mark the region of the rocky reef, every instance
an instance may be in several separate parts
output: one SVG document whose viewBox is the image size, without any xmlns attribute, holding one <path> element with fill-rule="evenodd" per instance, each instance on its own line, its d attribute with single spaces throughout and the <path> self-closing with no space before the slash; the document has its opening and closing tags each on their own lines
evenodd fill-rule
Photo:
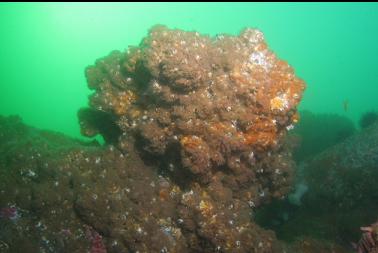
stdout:
<svg viewBox="0 0 378 253">
<path fill-rule="evenodd" d="M 289 200 L 277 201 L 258 210 L 255 217 L 255 221 L 265 228 L 274 229 L 278 238 L 287 241 L 295 240 L 299 237 L 306 237 L 336 243 L 344 248 L 342 252 L 352 252 L 365 253 L 377 252 L 378 248 L 378 217 L 377 213 L 378 207 L 377 200 L 378 187 L 376 178 L 378 177 L 378 122 L 355 133 L 339 143 L 328 148 L 308 159 L 297 167 L 296 192 L 302 187 L 306 187 L 305 191 L 299 197 L 300 201 L 290 201 L 293 193 L 289 195 Z"/>
<path fill-rule="evenodd" d="M 344 141 L 328 149 L 310 160 L 304 165 L 303 172 L 303 179 L 309 187 L 308 192 L 304 197 L 303 200 L 305 210 L 314 210 L 309 212 L 308 215 L 314 215 L 315 211 L 318 217 L 323 221 L 318 224 L 324 224 L 324 231 L 328 231 L 328 238 L 333 238 L 345 241 L 355 241 L 359 236 L 359 226 L 367 226 L 377 221 L 377 215 L 378 205 L 376 200 L 378 196 L 378 186 L 376 182 L 378 175 L 378 124 L 374 124 L 364 130 L 350 137 Z"/>
<path fill-rule="evenodd" d="M 86 69 L 89 87 L 95 91 L 90 98 L 90 108 L 82 109 L 79 114 L 83 134 L 91 136 L 99 132 L 110 142 L 123 152 L 127 153 L 130 146 L 137 147 L 144 157 L 160 167 L 162 172 L 171 178 L 181 187 L 196 183 L 202 186 L 215 184 L 230 189 L 234 197 L 258 206 L 262 199 L 284 196 L 290 186 L 292 167 L 289 154 L 285 151 L 281 141 L 284 134 L 297 120 L 296 107 L 301 98 L 304 87 L 303 81 L 295 76 L 292 68 L 285 62 L 279 59 L 268 49 L 261 32 L 257 30 L 247 29 L 241 32 L 239 36 L 220 35 L 214 38 L 180 30 L 170 30 L 162 26 L 152 28 L 139 47 L 131 48 L 126 52 L 113 52 Z M 104 125 L 112 126 L 113 131 L 104 131 Z"/>
<path fill-rule="evenodd" d="M 296 77 L 293 70 L 286 62 L 279 59 L 268 49 L 261 32 L 253 29 L 246 29 L 237 36 L 220 35 L 215 38 L 156 25 L 138 47 L 131 47 L 125 52 L 114 51 L 108 56 L 96 61 L 95 65 L 87 68 L 86 73 L 89 87 L 94 90 L 88 108 L 82 108 L 78 113 L 83 134 L 87 136 L 103 135 L 106 146 L 78 142 L 59 135 L 36 130 L 31 130 L 15 119 L 4 119 L 0 133 L 2 154 L 0 164 L 1 181 L 0 203 L 3 228 L 1 232 L 1 247 L 12 252 L 21 251 L 24 244 L 34 252 L 285 252 L 285 246 L 277 240 L 273 232 L 259 227 L 253 220 L 254 209 L 271 200 L 284 197 L 291 188 L 294 166 L 290 151 L 283 140 L 286 133 L 298 120 L 296 108 L 301 98 L 304 87 L 303 81 Z"/>
</svg>

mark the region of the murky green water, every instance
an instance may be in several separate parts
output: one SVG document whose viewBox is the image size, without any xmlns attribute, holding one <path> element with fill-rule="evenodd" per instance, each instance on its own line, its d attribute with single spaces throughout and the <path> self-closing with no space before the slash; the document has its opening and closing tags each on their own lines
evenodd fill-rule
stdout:
<svg viewBox="0 0 378 253">
<path fill-rule="evenodd" d="M 91 221 L 83 219 L 88 211 L 93 217 L 92 208 L 102 210 L 96 202 L 80 208 L 80 200 L 89 200 L 82 188 L 95 200 L 114 198 L 127 208 L 134 204 L 124 204 L 131 189 L 145 198 L 136 209 L 155 218 L 167 238 L 176 245 L 171 234 L 171 218 L 182 203 L 176 201 L 170 210 L 173 214 L 164 221 L 159 208 L 166 209 L 165 199 L 182 190 L 183 197 L 194 194 L 190 187 L 196 186 L 200 173 L 193 169 L 188 177 L 186 151 L 196 151 L 204 169 L 210 166 L 209 154 L 213 155 L 211 172 L 200 186 L 211 192 L 231 194 L 232 201 L 244 203 L 252 221 L 265 229 L 273 229 L 279 240 L 301 253 L 370 252 L 378 247 L 377 199 L 378 155 L 378 3 L 372 3 L 91 3 L 0 3 L 0 179 L 0 252 L 21 252 L 13 249 L 29 248 L 33 252 L 55 252 L 59 249 L 69 250 L 79 245 L 96 252 L 96 247 L 105 249 L 100 234 L 107 240 L 108 252 L 117 252 L 118 236 L 96 228 L 100 235 L 82 221 L 94 227 L 98 216 Z M 131 45 L 137 46 L 155 24 L 214 36 L 221 33 L 236 35 L 245 27 L 258 28 L 264 33 L 269 49 L 294 67 L 296 75 L 306 82 L 307 87 L 299 107 L 300 121 L 294 128 L 291 122 L 297 122 L 294 111 L 284 111 L 287 92 L 270 100 L 271 116 L 263 113 L 243 127 L 239 120 L 247 115 L 231 121 L 231 127 L 204 120 L 211 131 L 215 131 L 220 140 L 216 144 L 218 157 L 203 147 L 208 143 L 189 131 L 172 136 L 173 144 L 159 153 L 148 153 L 144 145 L 153 139 L 158 145 L 168 131 L 168 126 L 132 132 L 140 113 L 141 130 L 146 123 L 159 122 L 162 118 L 147 117 L 144 105 L 134 111 L 135 115 L 125 120 L 128 103 L 137 103 L 134 97 L 143 97 L 147 93 L 134 94 L 131 86 L 121 95 L 92 107 L 99 113 L 103 105 L 110 105 L 115 115 L 92 114 L 93 124 L 106 130 L 109 146 L 74 141 L 58 134 L 28 128 L 16 117 L 3 118 L 9 115 L 19 115 L 27 125 L 63 133 L 69 136 L 82 139 L 77 115 L 79 108 L 87 107 L 89 91 L 84 72 L 85 68 L 114 50 L 124 51 Z M 98 90 L 103 68 L 114 74 L 124 59 L 116 54 L 103 66 L 95 65 L 89 75 Z M 199 222 L 198 229 L 208 222 L 213 223 L 217 214 L 208 219 L 213 209 L 206 192 L 201 194 L 202 201 L 188 209 L 204 211 L 204 222 Z M 252 236 L 231 243 L 243 253 L 263 246 L 257 241 L 249 245 L 261 229 L 253 223 Z M 198 242 L 205 252 L 235 252 L 227 241 L 225 251 L 213 241 L 213 232 L 209 230 L 207 240 Z M 99 211 L 99 217 L 117 217 L 117 211 L 121 214 L 114 223 L 102 222 L 113 230 L 125 219 L 123 206 L 111 214 Z M 244 212 L 235 211 L 231 219 L 226 218 L 215 227 L 214 235 L 226 227 L 235 225 L 233 219 Z M 142 189 L 161 184 L 166 188 L 167 183 L 171 179 L 174 191 L 155 191 L 145 194 Z M 266 201 L 265 189 L 274 192 L 272 199 L 266 199 L 268 205 L 252 202 L 253 197 Z M 152 208 L 143 206 L 150 198 L 155 202 L 157 195 L 163 205 Z M 74 232 L 86 230 L 91 236 L 81 234 L 82 242 L 70 239 Z M 221 69 L 232 72 L 230 76 L 244 85 L 241 75 L 225 66 Z M 152 73 L 130 71 L 137 82 Z M 236 143 L 230 142 L 228 150 L 223 139 L 231 135 L 235 128 Z M 140 227 L 125 225 L 121 230 L 125 233 L 142 231 Z M 235 206 L 218 202 L 222 215 Z M 126 237 L 123 247 L 142 242 Z M 86 126 L 84 113 L 82 123 L 92 137 L 91 123 Z M 131 161 L 140 161 L 136 166 L 123 161 L 131 154 Z M 69 217 L 57 215 L 63 222 L 57 225 L 56 209 Z M 33 244 L 34 250 L 21 242 L 24 237 Z M 43 216 L 49 217 L 47 230 L 42 226 Z M 248 194 L 248 202 L 235 194 L 239 192 Z M 156 77 L 150 84 L 157 89 L 161 89 Z M 63 207 L 60 202 L 68 196 L 72 199 Z M 224 184 L 224 190 L 212 186 L 214 182 Z M 263 139 L 263 150 L 253 146 Z M 76 224 L 64 224 L 73 217 L 78 220 Z M 111 169 L 116 173 L 105 177 L 105 172 Z M 203 239 L 203 232 L 196 231 L 196 237 Z M 304 251 L 308 245 L 319 251 Z M 353 250 L 350 242 L 360 242 Z M 359 227 L 373 224 L 362 232 Z M 214 79 L 211 71 L 203 75 Z M 127 184 L 122 196 L 117 193 Z M 224 183 L 229 175 L 236 178 Z M 244 225 L 235 227 L 239 234 Z M 168 252 L 167 247 L 161 247 L 160 252 Z M 256 108 L 264 104 L 253 101 Z M 120 116 L 115 125 L 113 115 Z M 54 236 L 65 237 L 55 242 Z M 182 244 L 194 251 L 193 245 Z M 125 75 L 121 81 L 133 78 Z M 205 131 L 202 137 L 212 137 Z M 240 167 L 249 173 L 242 175 Z M 269 131 L 270 121 L 275 126 Z M 185 222 L 179 217 L 177 224 Z M 262 135 L 252 135 L 254 130 Z M 290 119 L 290 126 L 283 124 Z M 252 142 L 242 141 L 241 136 Z M 157 214 L 150 215 L 153 208 Z"/>
<path fill-rule="evenodd" d="M 172 28 L 197 31 L 213 35 L 220 33 L 236 34 L 244 27 L 256 27 L 263 31 L 269 45 L 279 57 L 286 60 L 295 68 L 298 75 L 306 81 L 308 87 L 299 109 L 307 109 L 313 112 L 326 112 L 337 113 L 347 116 L 356 122 L 364 111 L 377 109 L 378 81 L 376 56 L 378 55 L 378 3 L 363 4 L 355 3 L 339 4 L 313 3 L 309 4 L 211 3 L 174 3 L 160 4 L 156 3 L 78 4 L 50 4 L 0 3 L 0 31 L 1 35 L 0 60 L 0 115 L 19 114 L 25 122 L 34 126 L 63 132 L 76 137 L 80 136 L 76 114 L 78 109 L 87 104 L 87 95 L 91 93 L 87 88 L 83 69 L 97 58 L 106 55 L 113 49 L 123 50 L 129 45 L 137 45 L 152 25 L 160 23 Z"/>
</svg>

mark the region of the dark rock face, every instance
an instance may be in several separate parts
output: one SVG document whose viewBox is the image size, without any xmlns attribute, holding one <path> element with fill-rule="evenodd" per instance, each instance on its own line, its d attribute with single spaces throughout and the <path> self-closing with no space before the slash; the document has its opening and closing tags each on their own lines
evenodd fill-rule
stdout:
<svg viewBox="0 0 378 253">
<path fill-rule="evenodd" d="M 365 112 L 361 117 L 359 123 L 360 128 L 363 129 L 367 128 L 377 122 L 378 122 L 378 113 L 374 111 L 369 111 L 371 112 Z"/>
<path fill-rule="evenodd" d="M 2 153 L 0 161 L 1 185 L 0 199 L 1 221 L 7 228 L 1 229 L 4 247 L 20 250 L 19 240 L 35 252 L 205 252 L 284 252 L 281 243 L 277 241 L 273 232 L 262 229 L 254 223 L 251 217 L 254 208 L 274 198 L 281 198 L 289 191 L 294 167 L 290 153 L 283 144 L 282 138 L 297 120 L 296 108 L 304 88 L 303 82 L 295 76 L 292 69 L 268 50 L 261 32 L 249 28 L 236 37 L 223 35 L 212 38 L 195 33 L 169 29 L 160 26 L 152 29 L 140 45 L 124 53 L 114 52 L 87 69 L 88 85 L 96 91 L 90 98 L 90 108 L 80 109 L 79 116 L 83 134 L 89 136 L 100 133 L 107 142 L 106 147 L 81 143 L 57 134 L 31 129 L 16 120 L 1 118 L 0 138 L 7 140 L 0 144 Z"/>
<path fill-rule="evenodd" d="M 265 227 L 274 228 L 279 238 L 289 241 L 299 237 L 316 238 L 329 241 L 343 246 L 343 252 L 377 252 L 378 232 L 377 214 L 378 206 L 378 186 L 377 182 L 378 174 L 378 124 L 374 124 L 369 127 L 352 135 L 343 141 L 329 148 L 309 159 L 298 167 L 297 192 L 305 185 L 306 189 L 302 194 L 291 197 L 299 198 L 300 204 L 287 201 L 278 203 L 271 207 L 261 208 L 269 210 L 259 210 L 256 220 Z M 285 222 L 274 226 L 269 223 L 283 214 L 287 215 Z M 351 242 L 355 243 L 354 250 Z M 261 221 L 259 215 L 261 211 Z"/>
<path fill-rule="evenodd" d="M 304 197 L 304 208 L 311 210 L 316 210 L 318 216 L 323 218 L 324 222 L 326 215 L 333 224 L 328 224 L 332 229 L 333 233 L 341 235 L 345 241 L 354 241 L 359 235 L 359 227 L 374 223 L 377 218 L 377 213 L 378 205 L 376 200 L 378 196 L 378 186 L 376 182 L 378 175 L 378 124 L 375 124 L 361 132 L 356 134 L 313 158 L 306 163 L 303 169 L 304 173 L 304 179 L 308 185 L 308 192 Z"/>
<path fill-rule="evenodd" d="M 112 146 L 102 148 L 95 145 L 84 145 L 61 135 L 29 128 L 17 120 L 1 118 L 1 130 L 7 133 L 7 142 L 1 144 L 2 155 L 0 161 L 1 185 L 0 200 L 0 232 L 2 248 L 6 252 L 18 252 L 27 250 L 27 252 L 112 252 L 211 252 L 218 247 L 219 252 L 238 249 L 242 253 L 254 248 L 267 252 L 282 252 L 273 232 L 265 231 L 250 221 L 250 208 L 248 204 L 233 198 L 230 190 L 214 183 L 209 186 L 213 192 L 197 184 L 189 190 L 183 191 L 168 178 L 158 175 L 156 169 L 145 165 L 136 153 L 129 152 L 126 156 Z"/>
</svg>

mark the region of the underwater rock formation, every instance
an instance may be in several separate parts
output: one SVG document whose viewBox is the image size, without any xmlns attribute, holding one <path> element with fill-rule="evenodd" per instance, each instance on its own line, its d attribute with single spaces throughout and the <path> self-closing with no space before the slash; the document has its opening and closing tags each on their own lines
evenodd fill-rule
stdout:
<svg viewBox="0 0 378 253">
<path fill-rule="evenodd" d="M 231 193 L 220 188 L 217 198 L 198 186 L 184 192 L 168 178 L 158 175 L 157 170 L 144 164 L 138 155 L 132 151 L 125 155 L 112 146 L 104 148 L 97 145 L 79 142 L 59 134 L 34 129 L 26 126 L 17 118 L 0 118 L 0 190 L 0 252 L 166 252 L 246 252 L 254 248 L 258 252 L 282 252 L 280 244 L 272 231 L 263 230 L 250 221 L 250 207 L 241 201 L 231 198 Z"/>
<path fill-rule="evenodd" d="M 274 198 L 282 198 L 290 190 L 294 164 L 282 138 L 297 120 L 296 106 L 300 101 L 304 86 L 287 63 L 279 59 L 268 49 L 260 30 L 246 29 L 238 36 L 220 35 L 214 38 L 180 30 L 170 30 L 160 25 L 153 28 L 140 45 L 123 53 L 115 51 L 86 70 L 89 87 L 96 91 L 90 98 L 90 108 L 83 108 L 78 113 L 83 134 L 87 136 L 102 135 L 107 143 L 106 147 L 74 141 L 58 135 L 30 129 L 17 121 L 1 119 L 0 138 L 8 138 L 6 142 L 0 142 L 0 148 L 4 153 L 0 160 L 1 186 L 0 198 L 1 222 L 6 225 L 1 230 L 1 243 L 9 247 L 22 247 L 15 242 L 21 241 L 35 252 L 41 251 L 50 252 L 238 252 L 284 252 L 283 247 L 272 232 L 261 228 L 252 221 L 253 209 Z"/>
<path fill-rule="evenodd" d="M 297 119 L 296 107 L 301 98 L 304 87 L 304 82 L 295 76 L 292 68 L 285 62 L 277 58 L 268 48 L 260 31 L 247 28 L 237 36 L 218 35 L 214 38 L 196 33 L 168 29 L 162 25 L 152 28 L 149 34 L 138 47 L 132 47 L 126 52 L 113 52 L 108 56 L 97 61 L 96 65 L 88 67 L 86 71 L 89 87 L 95 91 L 90 98 L 90 108 L 82 109 L 79 115 L 83 134 L 90 136 L 100 132 L 108 141 L 110 135 L 119 132 L 119 138 L 112 143 L 125 153 L 130 146 L 137 146 L 144 156 L 160 166 L 162 172 L 168 175 L 181 186 L 198 182 L 202 187 L 214 184 L 230 189 L 234 197 L 257 206 L 264 200 L 268 200 L 272 197 L 282 197 L 289 189 L 293 166 L 288 153 L 282 147 L 281 138 Z M 107 114 L 106 117 L 114 127 L 114 132 L 102 131 L 104 122 L 85 115 Z"/>
<path fill-rule="evenodd" d="M 88 150 L 99 150 L 99 145 L 85 143 L 73 140 L 61 134 L 38 130 L 24 125 L 19 117 L 13 116 L 6 118 L 0 116 L 0 252 L 86 252 L 89 244 L 85 237 L 84 223 L 76 216 L 73 206 L 75 196 L 73 185 L 77 172 L 73 169 L 79 169 L 75 161 L 70 158 L 70 154 L 79 149 Z"/>
<path fill-rule="evenodd" d="M 307 190 L 301 199 L 301 205 L 281 208 L 271 208 L 277 213 L 287 213 L 289 218 L 275 229 L 279 238 L 287 240 L 300 236 L 316 237 L 346 246 L 345 252 L 349 252 L 351 242 L 358 242 L 361 235 L 360 228 L 376 222 L 378 217 L 378 186 L 377 182 L 378 174 L 378 122 L 367 128 L 362 130 L 338 144 L 325 150 L 319 154 L 305 162 L 302 166 L 298 166 L 298 184 L 306 185 Z M 264 216 L 264 221 L 268 220 Z M 264 226 L 271 228 L 273 226 Z"/>
<path fill-rule="evenodd" d="M 115 51 L 98 61 L 86 71 L 89 87 L 95 91 L 90 98 L 90 108 L 82 109 L 79 114 L 82 131 L 88 137 L 100 133 L 125 154 L 136 148 L 144 161 L 159 167 L 160 175 L 170 179 L 179 191 L 185 191 L 184 196 L 200 195 L 189 202 L 185 197 L 180 204 L 186 208 L 181 215 L 198 218 L 197 224 L 181 224 L 196 237 L 198 233 L 216 248 L 223 242 L 222 250 L 226 251 L 235 248 L 235 235 L 214 239 L 213 234 L 238 234 L 236 230 L 221 231 L 217 220 L 222 219 L 218 214 L 228 206 L 237 215 L 242 212 L 237 208 L 257 207 L 264 201 L 285 196 L 290 188 L 293 164 L 289 153 L 282 145 L 282 137 L 297 119 L 296 107 L 301 98 L 305 83 L 294 75 L 293 69 L 285 62 L 277 58 L 268 48 L 260 31 L 247 28 L 237 36 L 220 35 L 214 38 L 196 33 L 168 29 L 162 25 L 153 28 L 138 47 L 132 47 L 126 52 Z M 104 120 L 93 120 L 96 118 L 107 118 L 106 125 L 113 125 L 113 131 L 103 131 Z M 112 137 L 115 133 L 120 136 L 116 139 Z M 241 224 L 236 225 L 230 227 L 245 227 Z"/>
<path fill-rule="evenodd" d="M 376 122 L 378 122 L 378 113 L 374 111 L 368 111 L 370 112 L 365 112 L 361 117 L 359 121 L 359 125 L 361 129 L 367 128 L 368 127 L 372 125 Z"/>
</svg>

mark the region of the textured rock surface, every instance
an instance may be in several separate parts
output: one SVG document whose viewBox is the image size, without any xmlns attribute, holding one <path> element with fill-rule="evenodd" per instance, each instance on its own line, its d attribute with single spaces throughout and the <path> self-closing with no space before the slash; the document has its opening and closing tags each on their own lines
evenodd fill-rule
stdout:
<svg viewBox="0 0 378 253">
<path fill-rule="evenodd" d="M 296 107 L 301 98 L 304 85 L 302 81 L 295 76 L 291 67 L 285 62 L 277 58 L 268 48 L 260 31 L 247 28 L 237 36 L 220 35 L 214 38 L 180 30 L 170 30 L 162 26 L 153 28 L 139 47 L 131 48 L 126 52 L 114 52 L 87 69 L 87 77 L 90 88 L 96 90 L 90 99 L 90 109 L 82 109 L 79 114 L 83 133 L 90 136 L 100 133 L 122 150 L 126 151 L 130 145 L 134 145 L 149 158 L 160 163 L 161 170 L 168 175 L 179 184 L 195 182 L 205 185 L 216 183 L 231 190 L 235 197 L 258 206 L 261 200 L 273 197 L 282 197 L 289 189 L 293 167 L 288 152 L 283 150 L 281 140 L 286 131 L 297 121 Z M 113 132 L 103 131 L 105 122 L 113 127 Z M 104 115 L 97 117 L 109 119 L 95 121 L 96 115 Z M 113 137 L 119 135 L 118 139 Z"/>
<path fill-rule="evenodd" d="M 281 252 L 282 249 L 273 232 L 264 230 L 250 221 L 250 208 L 247 204 L 232 198 L 230 192 L 218 187 L 217 196 L 213 196 L 205 189 L 198 186 L 184 192 L 168 178 L 158 175 L 156 170 L 143 164 L 138 155 L 133 152 L 124 155 L 112 146 L 105 148 L 72 140 L 62 135 L 30 128 L 22 124 L 18 118 L 0 118 L 1 155 L 0 160 L 0 247 L 3 252 L 176 252 L 244 252 L 255 249 L 259 252 Z"/>
<path fill-rule="evenodd" d="M 374 124 L 359 133 L 354 135 L 343 142 L 328 149 L 310 160 L 303 168 L 304 174 L 304 179 L 309 187 L 308 192 L 304 197 L 304 206 L 309 210 L 316 210 L 319 216 L 328 216 L 331 223 L 329 231 L 333 231 L 333 236 L 342 235 L 342 239 L 346 241 L 355 241 L 359 236 L 359 227 L 371 224 L 377 220 L 377 214 L 378 206 L 377 202 L 378 194 L 378 185 L 376 180 L 378 176 L 378 124 Z"/>
<path fill-rule="evenodd" d="M 130 48 L 129 52 L 113 52 L 86 70 L 89 87 L 95 91 L 90 98 L 90 108 L 80 109 L 79 116 L 83 134 L 89 136 L 101 133 L 108 144 L 104 147 L 80 143 L 55 134 L 30 129 L 19 122 L 2 119 L 1 138 L 8 140 L 0 145 L 4 153 L 0 160 L 1 184 L 0 201 L 2 229 L 0 243 L 16 250 L 22 250 L 14 240 L 23 242 L 34 252 L 207 252 L 285 252 L 273 232 L 262 229 L 253 222 L 253 209 L 274 198 L 282 198 L 290 189 L 293 167 L 290 153 L 283 144 L 282 137 L 297 119 L 296 108 L 305 85 L 295 75 L 287 63 L 278 59 L 266 46 L 262 33 L 256 30 L 246 29 L 238 36 L 219 35 L 215 38 L 159 26 L 154 28 L 138 47 Z"/>
<path fill-rule="evenodd" d="M 307 187 L 300 200 L 300 205 L 289 203 L 289 201 L 277 202 L 272 206 L 266 206 L 258 211 L 256 216 L 262 226 L 275 229 L 278 238 L 288 241 L 293 240 L 299 236 L 314 238 L 331 241 L 344 246 L 346 252 L 373 252 L 378 249 L 377 243 L 378 194 L 378 186 L 377 182 L 378 172 L 378 124 L 374 124 L 316 155 L 298 167 L 298 190 L 302 187 Z M 352 242 L 356 243 L 356 250 L 352 250 Z M 273 221 L 280 221 L 280 224 L 273 225 Z M 281 220 L 276 218 L 284 216 Z M 363 230 L 359 231 L 361 226 Z"/>
<path fill-rule="evenodd" d="M 74 212 L 73 206 L 75 195 L 73 188 L 73 180 L 77 173 L 72 169 L 76 162 L 69 159 L 70 153 L 79 148 L 90 150 L 97 149 L 95 145 L 88 146 L 59 134 L 38 130 L 24 125 L 18 117 L 0 118 L 0 252 L 85 252 L 89 247 L 89 242 L 85 239 L 84 225 Z"/>
</svg>

